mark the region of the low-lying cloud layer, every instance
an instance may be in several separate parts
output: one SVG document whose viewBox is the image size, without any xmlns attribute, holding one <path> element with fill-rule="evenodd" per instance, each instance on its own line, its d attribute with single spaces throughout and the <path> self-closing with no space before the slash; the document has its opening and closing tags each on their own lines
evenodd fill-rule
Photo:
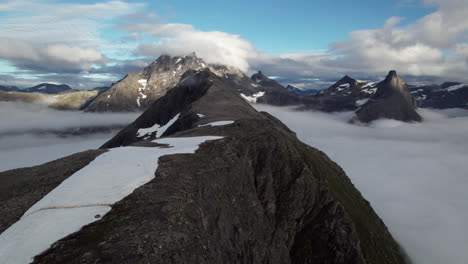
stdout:
<svg viewBox="0 0 468 264">
<path fill-rule="evenodd" d="M 101 114 L 77 112 L 70 112 L 53 110 L 43 106 L 27 104 L 7 102 L 0 102 L 0 119 L 3 123 L 0 127 L 0 171 L 37 165 L 81 151 L 98 148 L 118 132 L 118 129 L 79 136 L 58 136 L 55 132 L 72 128 L 89 127 L 125 126 L 132 122 L 139 114 L 138 113 L 122 114 Z"/>
<path fill-rule="evenodd" d="M 367 127 L 357 126 L 346 123 L 352 113 L 331 114 L 308 112 L 294 112 L 287 109 L 262 106 L 256 106 L 257 109 L 269 112 L 280 119 L 294 131 L 302 141 L 323 151 L 341 166 L 356 186 L 369 201 L 387 225 L 394 236 L 402 245 L 416 264 L 465 263 L 468 258 L 468 206 L 467 202 L 468 174 L 468 110 L 450 110 L 444 111 L 420 110 L 426 121 L 420 124 L 408 124 L 390 120 L 380 120 Z"/>
</svg>

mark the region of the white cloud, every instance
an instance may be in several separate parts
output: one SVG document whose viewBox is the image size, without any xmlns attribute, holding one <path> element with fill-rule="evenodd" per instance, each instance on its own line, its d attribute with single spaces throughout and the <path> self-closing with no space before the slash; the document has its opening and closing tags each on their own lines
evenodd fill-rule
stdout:
<svg viewBox="0 0 468 264">
<path fill-rule="evenodd" d="M 418 124 L 410 124 L 388 120 L 379 120 L 370 127 L 355 126 L 347 123 L 352 113 L 328 114 L 316 112 L 294 112 L 287 109 L 255 105 L 257 109 L 271 113 L 282 121 L 291 129 L 296 132 L 300 140 L 323 151 L 341 166 L 355 185 L 372 205 L 397 240 L 405 249 L 415 263 L 433 264 L 446 263 L 465 263 L 468 258 L 468 205 L 467 201 L 468 169 L 468 110 L 451 110 L 443 111 L 421 110 L 425 122 Z"/>
<path fill-rule="evenodd" d="M 128 3 L 121 1 L 109 1 L 91 4 L 66 3 L 54 1 L 30 1 L 16 0 L 0 4 L 0 11 L 3 15 L 0 30 L 0 58 L 8 61 L 21 70 L 58 73 L 88 71 L 93 64 L 106 62 L 105 57 L 101 49 L 102 46 L 115 45 L 100 37 L 100 32 L 103 28 L 108 27 L 107 21 L 135 12 L 144 6 L 138 3 Z"/>
<path fill-rule="evenodd" d="M 21 16 L 4 16 L 0 30 L 0 39 L 16 41 L 14 45 L 3 45 L 4 53 L 0 57 L 14 63 L 18 68 L 42 72 L 71 72 L 90 71 L 91 65 L 105 63 L 108 54 L 119 54 L 130 60 L 134 54 L 155 58 L 164 53 L 175 55 L 185 55 L 194 51 L 208 62 L 229 64 L 237 67 L 249 74 L 257 70 L 263 70 L 266 74 L 290 78 L 319 78 L 323 80 L 335 79 L 345 74 L 357 75 L 356 78 L 382 76 L 391 69 L 397 69 L 401 75 L 426 77 L 430 76 L 445 80 L 468 81 L 468 53 L 467 49 L 468 22 L 465 18 L 468 11 L 468 0 L 417 0 L 436 8 L 434 12 L 406 25 L 399 24 L 405 18 L 391 17 L 384 21 L 382 28 L 358 30 L 350 33 L 347 40 L 331 43 L 329 51 L 309 54 L 286 54 L 275 56 L 257 50 L 253 44 L 241 36 L 218 31 L 202 31 L 189 24 L 171 23 L 165 25 L 155 13 L 144 12 L 146 5 L 120 1 L 109 1 L 92 4 L 60 3 L 55 1 L 29 1 L 17 0 L 0 4 L 0 12 L 11 12 L 21 10 Z M 129 33 L 119 41 L 101 38 L 100 31 L 104 28 L 110 29 L 116 18 L 127 17 L 126 24 L 118 24 L 117 29 Z M 8 47 L 21 47 L 11 52 L 4 52 Z M 118 70 L 120 67 L 103 67 L 99 72 L 107 69 Z M 80 56 L 66 56 L 75 53 Z M 124 66 L 119 69 L 124 70 L 128 66 Z"/>
<path fill-rule="evenodd" d="M 244 71 L 249 69 L 248 58 L 257 56 L 257 52 L 254 46 L 248 41 L 241 38 L 240 36 L 218 31 L 213 31 L 207 32 L 194 29 L 191 25 L 181 24 L 135 24 L 133 25 L 126 25 L 124 29 L 131 33 L 144 34 L 159 38 L 158 43 L 141 44 L 138 48 L 136 53 L 148 56 L 158 56 L 162 54 L 170 54 L 176 56 L 186 55 L 194 51 L 209 63 L 221 63 L 235 66 Z"/>
<path fill-rule="evenodd" d="M 401 18 L 392 17 L 388 19 L 382 28 L 356 31 L 349 33 L 349 40 L 333 43 L 330 48 L 339 58 L 329 61 L 329 65 L 346 69 L 355 69 L 365 72 L 372 72 L 381 73 L 392 69 L 396 69 L 405 74 L 419 76 L 434 76 L 449 79 L 468 80 L 466 73 L 468 71 L 467 56 L 464 48 L 467 44 L 468 30 L 468 21 L 466 17 L 468 10 L 468 1 L 450 0 L 424 0 L 425 3 L 437 6 L 437 10 L 406 26 L 398 26 Z M 446 55 L 450 53 L 455 55 Z"/>
<path fill-rule="evenodd" d="M 230 64 L 250 73 L 260 69 L 268 74 L 290 78 L 311 77 L 318 77 L 326 79 L 349 73 L 363 73 L 376 76 L 384 74 L 392 69 L 398 70 L 402 75 L 439 77 L 448 80 L 452 79 L 464 81 L 468 80 L 466 73 L 468 69 L 466 50 L 468 31 L 468 22 L 465 18 L 468 11 L 468 2 L 455 0 L 444 1 L 438 0 L 425 0 L 426 4 L 435 5 L 437 10 L 408 25 L 400 26 L 400 22 L 405 19 L 400 17 L 389 17 L 381 28 L 360 30 L 351 32 L 347 40 L 331 43 L 329 51 L 318 54 L 286 54 L 274 56 L 259 51 L 248 41 L 237 35 L 214 31 L 208 32 L 197 30 L 193 26 L 185 24 L 171 24 L 151 23 L 151 19 L 147 19 L 144 23 L 136 23 L 128 24 L 122 27 L 131 37 L 149 35 L 157 38 L 154 42 L 142 44 L 137 48 L 137 54 L 149 56 L 157 56 L 164 53 L 175 55 L 184 55 L 194 51 L 200 56 L 210 62 Z"/>
<path fill-rule="evenodd" d="M 106 60 L 101 52 L 95 48 L 91 48 L 67 45 L 68 44 L 36 44 L 14 39 L 0 38 L 0 57 L 9 61 L 18 66 L 30 69 L 42 69 L 43 71 L 56 72 L 75 72 L 88 71 L 93 64 L 104 63 Z"/>
</svg>

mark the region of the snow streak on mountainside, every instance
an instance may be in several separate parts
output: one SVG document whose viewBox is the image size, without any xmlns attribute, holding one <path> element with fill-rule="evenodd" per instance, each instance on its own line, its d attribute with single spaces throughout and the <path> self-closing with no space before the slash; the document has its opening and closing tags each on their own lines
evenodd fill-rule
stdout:
<svg viewBox="0 0 468 264">
<path fill-rule="evenodd" d="M 99 156 L 88 165 L 71 176 L 29 209 L 20 220 L 0 235 L 0 256 L 4 263 L 26 264 L 31 262 L 33 257 L 49 248 L 51 244 L 64 237 L 79 230 L 83 226 L 98 220 L 110 211 L 112 205 L 124 198 L 136 189 L 153 179 L 157 169 L 159 157 L 177 153 L 193 153 L 204 141 L 220 139 L 222 137 L 191 137 L 189 138 L 166 138 L 154 142 L 160 144 L 166 144 L 170 147 L 159 148 L 155 147 L 129 147 L 113 149 Z M 54 225 L 50 225 L 53 221 Z"/>
</svg>

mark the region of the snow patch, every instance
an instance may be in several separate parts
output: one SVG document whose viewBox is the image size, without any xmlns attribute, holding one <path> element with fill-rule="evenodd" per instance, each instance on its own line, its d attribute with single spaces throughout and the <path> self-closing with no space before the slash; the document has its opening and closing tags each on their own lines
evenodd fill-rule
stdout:
<svg viewBox="0 0 468 264">
<path fill-rule="evenodd" d="M 146 128 L 142 128 L 137 131 L 137 136 L 140 137 L 144 137 L 144 136 L 152 134 L 152 133 L 156 132 L 156 137 L 159 138 L 171 125 L 175 123 L 175 121 L 179 118 L 180 114 L 181 113 L 179 113 L 163 126 L 162 127 L 158 124 L 157 123 L 152 126 L 153 127 Z"/>
<path fill-rule="evenodd" d="M 234 123 L 234 121 L 219 121 L 210 123 L 206 124 L 200 125 L 197 127 L 213 126 L 222 126 L 229 125 Z"/>
<path fill-rule="evenodd" d="M 346 83 L 339 85 L 339 88 L 341 88 L 345 89 L 350 87 L 350 84 L 349 83 Z"/>
<path fill-rule="evenodd" d="M 154 179 L 158 164 L 157 160 L 162 156 L 178 153 L 194 153 L 200 144 L 210 140 L 217 140 L 223 137 L 206 136 L 202 137 L 178 138 L 169 138 L 152 141 L 161 144 L 169 144 L 172 148 L 138 147 L 132 147 L 114 148 L 99 156 L 89 164 L 72 175 L 30 208 L 22 218 L 0 235 L 0 254 L 2 263 L 30 263 L 34 257 L 50 247 L 54 243 L 60 239 L 79 230 L 84 226 L 96 221 L 110 211 L 112 205 L 126 197 L 139 187 Z"/>
<path fill-rule="evenodd" d="M 417 101 L 423 101 L 427 99 L 427 95 L 423 95 L 425 94 L 418 96 L 416 98 Z"/>
<path fill-rule="evenodd" d="M 457 90 L 466 86 L 468 85 L 466 84 L 458 84 L 460 85 L 456 85 L 448 87 L 446 90 L 450 92 Z"/>
<path fill-rule="evenodd" d="M 144 87 L 142 89 L 144 90 L 146 88 L 147 84 L 147 80 L 143 79 L 139 79 L 141 80 L 138 80 L 138 83 Z"/>
<path fill-rule="evenodd" d="M 243 98 L 252 103 L 256 103 L 256 102 L 258 98 L 264 96 L 265 92 L 259 92 L 255 94 L 254 94 L 251 96 L 246 96 L 246 95 L 242 93 L 240 94 Z"/>
<path fill-rule="evenodd" d="M 146 99 L 147 97 L 148 96 L 143 93 L 143 90 L 145 90 L 147 86 L 147 80 L 143 79 L 139 79 L 141 80 L 138 80 L 138 83 L 144 87 L 139 87 L 138 90 L 139 91 L 138 98 L 136 99 L 138 107 L 140 107 L 141 106 L 140 101 L 140 99 Z"/>
<path fill-rule="evenodd" d="M 368 89 L 362 89 L 362 91 L 368 94 L 372 94 L 371 95 L 376 93 L 377 89 L 378 88 L 370 88 L 372 89 L 366 88 Z"/>
<path fill-rule="evenodd" d="M 177 64 L 182 61 L 182 58 L 178 58 L 176 62 L 176 64 Z"/>
<path fill-rule="evenodd" d="M 206 116 L 204 115 L 199 113 L 196 115 L 200 118 L 202 118 Z"/>
<path fill-rule="evenodd" d="M 111 208 L 110 206 L 94 206 L 90 207 L 86 207 L 59 209 L 42 210 L 28 216 L 24 216 L 0 235 L 0 256 L 2 256 L 2 263 L 31 263 L 34 257 L 48 248 L 52 244 L 62 238 L 70 234 L 78 231 L 85 225 L 89 224 L 98 220 L 95 216 L 98 215 L 102 216 L 109 212 Z"/>
<path fill-rule="evenodd" d="M 363 86 L 362 87 L 361 89 L 372 87 L 375 87 L 377 84 L 377 82 L 370 82 L 368 83 Z"/>
</svg>

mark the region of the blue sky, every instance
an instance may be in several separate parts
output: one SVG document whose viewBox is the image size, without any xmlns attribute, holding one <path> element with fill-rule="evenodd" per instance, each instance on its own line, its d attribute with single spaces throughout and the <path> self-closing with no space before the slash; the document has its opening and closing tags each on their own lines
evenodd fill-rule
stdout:
<svg viewBox="0 0 468 264">
<path fill-rule="evenodd" d="M 396 69 L 408 76 L 431 81 L 440 78 L 461 80 L 468 67 L 468 24 L 465 18 L 468 8 L 468 0 L 404 0 L 382 1 L 369 0 L 357 1 L 301 1 L 297 0 L 283 1 L 276 0 L 260 1 L 171 0 L 130 2 L 113 0 L 101 1 L 16 0 L 12 1 L 0 1 L 0 84 L 10 84 L 26 86 L 40 80 L 54 82 L 66 82 L 77 87 L 87 88 L 96 85 L 101 85 L 120 79 L 126 72 L 139 70 L 162 53 L 181 55 L 194 51 L 208 62 L 229 64 L 237 67 L 249 74 L 260 69 L 272 76 L 278 76 L 289 82 L 306 85 L 298 80 L 317 79 L 326 82 L 347 74 L 362 78 L 379 78 L 390 69 Z"/>
<path fill-rule="evenodd" d="M 191 24 L 201 30 L 208 31 L 217 30 L 240 35 L 250 41 L 259 49 L 274 55 L 289 53 L 298 53 L 329 49 L 328 45 L 337 40 L 346 38 L 347 34 L 352 31 L 367 28 L 379 28 L 388 17 L 395 16 L 404 17 L 407 24 L 435 10 L 420 3 L 397 0 L 390 1 L 376 0 L 355 1 L 343 0 L 318 0 L 313 1 L 293 0 L 288 1 L 280 0 L 256 1 L 241 0 L 235 1 L 217 1 L 213 0 L 197 1 L 175 0 L 177 1 L 160 1 L 155 6 L 160 6 L 152 10 L 161 15 L 161 19 L 166 22 Z"/>
</svg>

